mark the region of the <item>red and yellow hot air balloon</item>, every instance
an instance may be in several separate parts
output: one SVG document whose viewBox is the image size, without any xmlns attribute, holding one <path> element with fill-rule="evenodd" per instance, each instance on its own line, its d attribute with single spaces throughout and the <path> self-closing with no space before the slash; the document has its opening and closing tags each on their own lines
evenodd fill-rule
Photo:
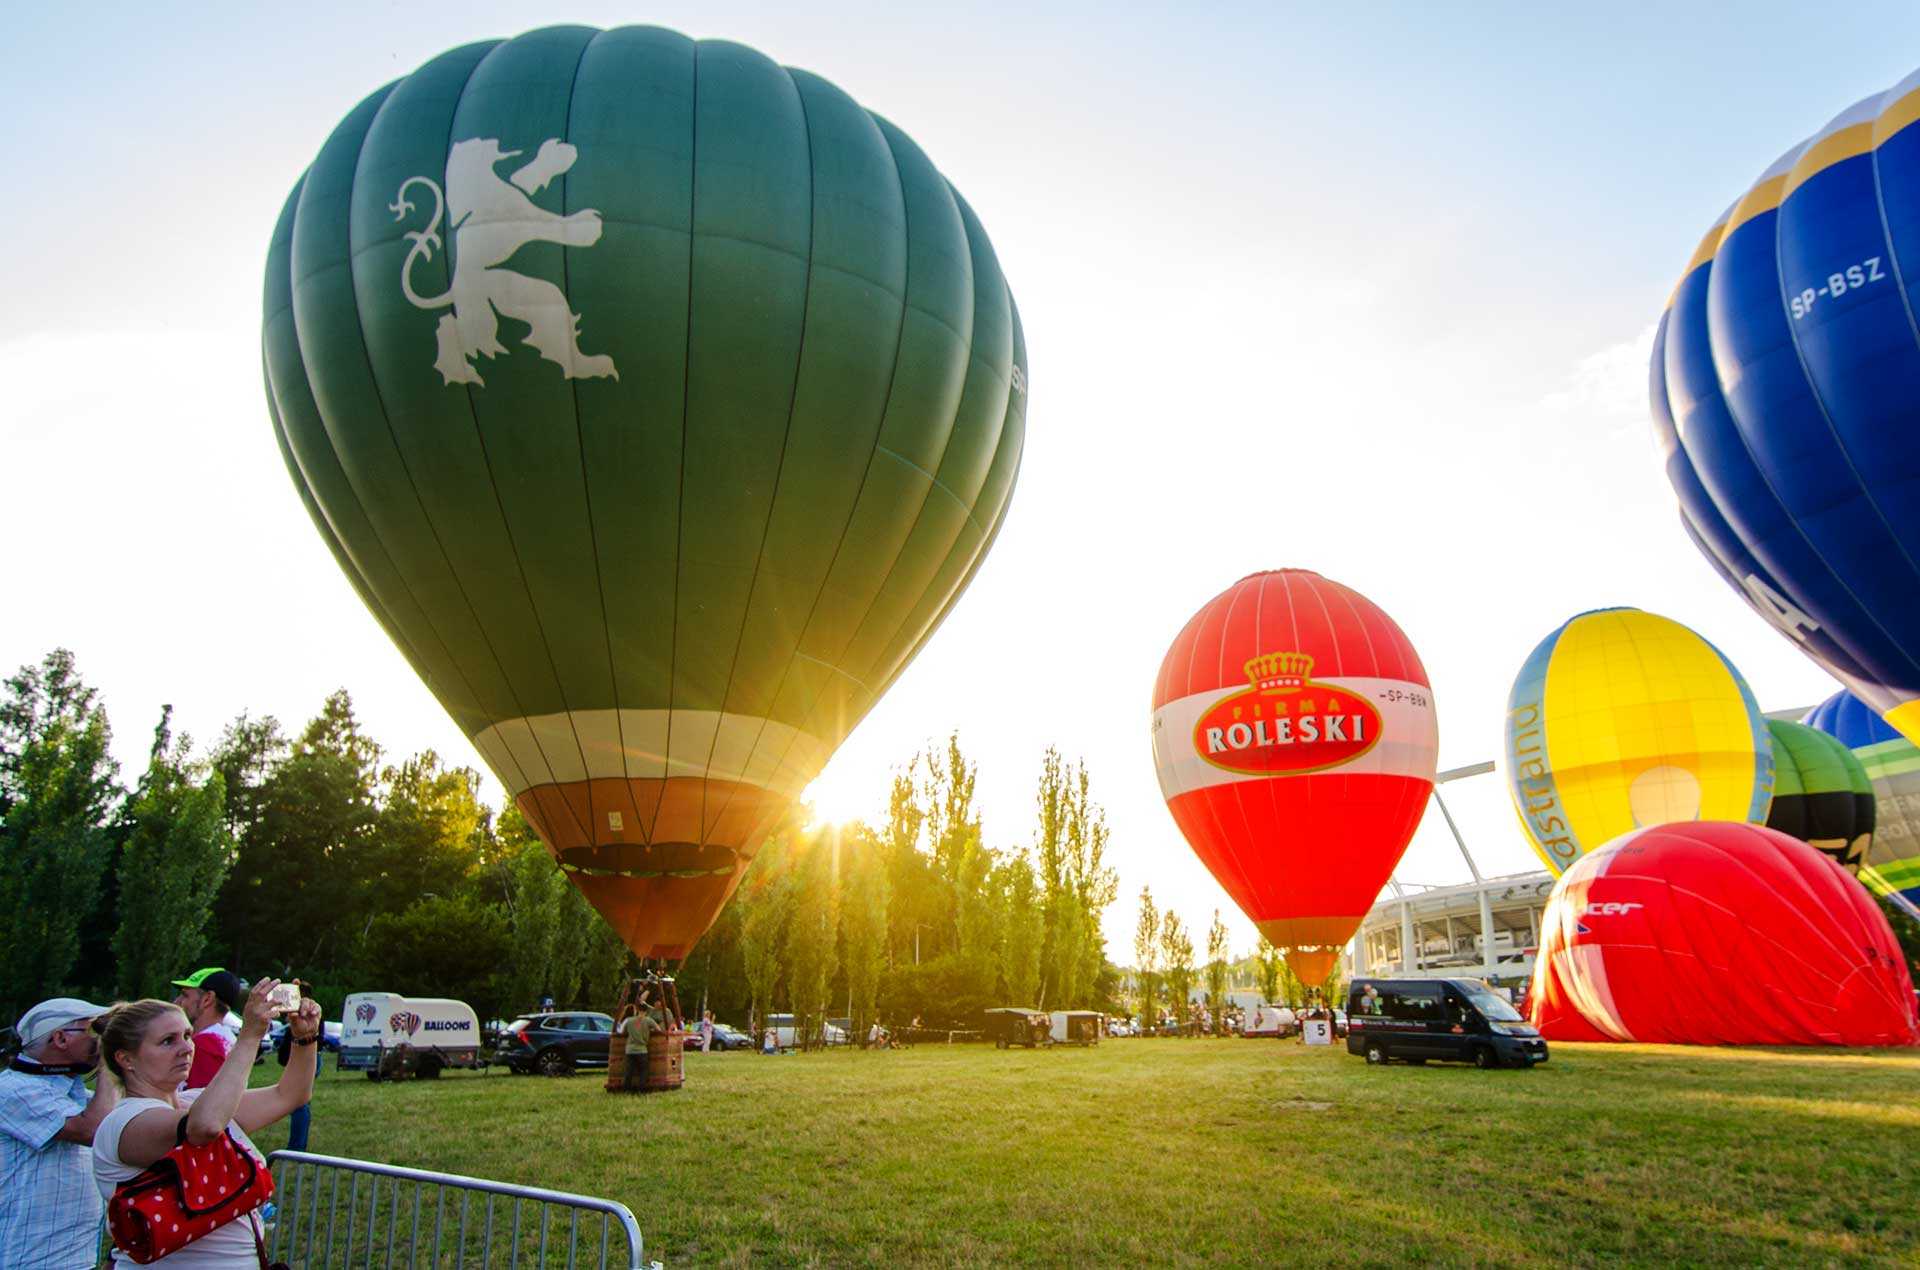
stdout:
<svg viewBox="0 0 1920 1270">
<path fill-rule="evenodd" d="M 1363 595 L 1308 570 L 1287 569 L 1248 576 L 1208 602 L 1182 629 L 1163 661 L 1153 695 L 1153 741 L 1158 777 L 1170 810 L 1190 845 L 1237 904 L 1308 984 L 1323 983 L 1394 869 L 1423 815 L 1435 779 L 1438 722 L 1426 673 L 1412 645 L 1392 619 Z"/>
</svg>

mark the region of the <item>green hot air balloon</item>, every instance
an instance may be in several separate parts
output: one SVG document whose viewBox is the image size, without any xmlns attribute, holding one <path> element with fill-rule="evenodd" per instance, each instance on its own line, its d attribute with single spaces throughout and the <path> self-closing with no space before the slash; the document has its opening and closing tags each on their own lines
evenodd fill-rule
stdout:
<svg viewBox="0 0 1920 1270">
<path fill-rule="evenodd" d="M 1876 817 L 1876 795 L 1863 764 L 1843 743 L 1819 729 L 1794 722 L 1768 719 L 1775 760 L 1775 794 L 1766 825 L 1802 840 L 1836 860 L 1851 873 L 1857 873 L 1870 848 Z"/>
<path fill-rule="evenodd" d="M 263 353 L 275 431 L 297 489 L 348 579 L 505 786 L 571 878 L 640 956 L 681 958 L 720 910 L 763 836 L 935 630 L 982 562 L 1005 516 L 1023 449 L 1027 361 L 1019 319 L 990 243 L 972 211 L 909 137 L 815 75 L 782 67 L 746 47 L 653 29 L 560 27 L 452 50 L 366 99 L 336 128 L 285 204 L 267 259 Z"/>
</svg>

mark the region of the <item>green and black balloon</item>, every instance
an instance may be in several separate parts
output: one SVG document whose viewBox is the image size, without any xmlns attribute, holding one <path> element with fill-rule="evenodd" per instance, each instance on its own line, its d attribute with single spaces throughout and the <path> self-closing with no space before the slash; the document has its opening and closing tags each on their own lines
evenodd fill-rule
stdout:
<svg viewBox="0 0 1920 1270">
<path fill-rule="evenodd" d="M 1794 722 L 1768 720 L 1775 758 L 1775 794 L 1766 825 L 1803 840 L 1855 873 L 1866 858 L 1875 825 L 1876 807 L 1874 790 L 1861 762 L 1845 745 L 1823 731 Z"/>
</svg>

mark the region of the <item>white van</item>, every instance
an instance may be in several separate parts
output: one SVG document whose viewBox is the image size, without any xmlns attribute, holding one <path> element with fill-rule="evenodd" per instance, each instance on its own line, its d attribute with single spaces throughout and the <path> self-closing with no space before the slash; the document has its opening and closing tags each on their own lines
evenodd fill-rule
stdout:
<svg viewBox="0 0 1920 1270">
<path fill-rule="evenodd" d="M 343 1006 L 342 1035 L 338 1063 L 340 1070 L 363 1070 L 377 1078 L 383 1053 L 401 1046 L 409 1046 L 418 1058 L 418 1075 L 436 1078 L 445 1066 L 477 1067 L 482 1034 L 474 1010 L 464 1002 L 449 999 L 409 998 L 386 992 L 367 992 L 348 995 Z"/>
<path fill-rule="evenodd" d="M 770 1013 L 761 1028 L 762 1036 L 755 1038 L 755 1050 L 759 1049 L 766 1029 L 770 1027 L 776 1032 L 776 1044 L 781 1050 L 794 1049 L 797 1043 L 795 1016 L 791 1013 Z M 843 1046 L 849 1042 L 846 1031 L 833 1023 L 822 1020 L 818 1026 L 823 1030 L 815 1035 L 823 1039 L 826 1046 Z"/>
</svg>

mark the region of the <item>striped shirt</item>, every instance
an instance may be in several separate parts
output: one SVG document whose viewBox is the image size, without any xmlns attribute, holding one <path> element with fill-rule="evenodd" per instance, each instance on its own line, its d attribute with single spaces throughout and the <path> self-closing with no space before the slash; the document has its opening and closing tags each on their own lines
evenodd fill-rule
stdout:
<svg viewBox="0 0 1920 1270">
<path fill-rule="evenodd" d="M 0 1072 L 0 1200 L 0 1261 L 12 1270 L 74 1270 L 95 1265 L 104 1201 L 94 1182 L 90 1147 L 55 1139 L 68 1118 L 84 1112 L 90 1097 L 82 1076 L 31 1074 L 11 1068 Z"/>
</svg>

